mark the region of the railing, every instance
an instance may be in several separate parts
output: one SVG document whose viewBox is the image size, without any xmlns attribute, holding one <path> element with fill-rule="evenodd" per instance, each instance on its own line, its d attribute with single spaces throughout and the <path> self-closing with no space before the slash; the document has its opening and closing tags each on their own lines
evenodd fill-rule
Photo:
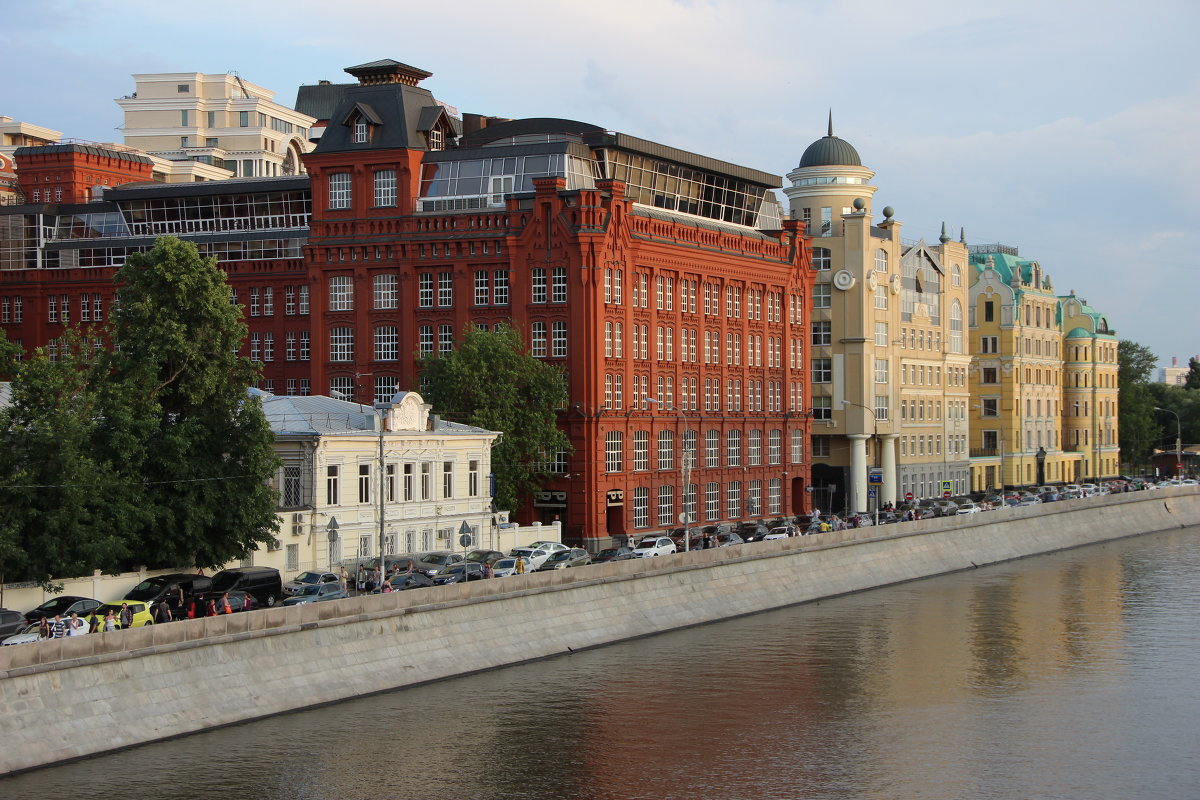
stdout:
<svg viewBox="0 0 1200 800">
<path fill-rule="evenodd" d="M 972 458 L 996 457 L 1000 455 L 998 448 L 970 448 L 969 455 Z"/>
</svg>

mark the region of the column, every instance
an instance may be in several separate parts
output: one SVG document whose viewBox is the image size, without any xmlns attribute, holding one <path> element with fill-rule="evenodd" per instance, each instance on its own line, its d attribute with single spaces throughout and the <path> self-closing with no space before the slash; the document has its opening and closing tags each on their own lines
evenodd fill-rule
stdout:
<svg viewBox="0 0 1200 800">
<path fill-rule="evenodd" d="M 851 439 L 851 483 L 849 501 L 849 512 L 867 511 L 868 506 L 867 501 L 867 473 L 866 442 L 871 436 L 864 434 L 848 434 L 847 438 Z"/>
<path fill-rule="evenodd" d="M 896 468 L 896 444 L 899 434 L 881 434 L 879 445 L 882 450 L 882 475 L 883 483 L 879 500 L 881 504 L 892 503 L 894 507 L 898 502 L 898 492 Z"/>
</svg>

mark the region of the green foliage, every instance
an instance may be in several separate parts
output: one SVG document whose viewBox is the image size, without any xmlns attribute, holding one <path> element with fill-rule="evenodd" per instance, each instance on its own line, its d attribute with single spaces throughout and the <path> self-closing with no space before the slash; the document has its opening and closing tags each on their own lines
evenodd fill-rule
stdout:
<svg viewBox="0 0 1200 800">
<path fill-rule="evenodd" d="M 1156 355 L 1147 347 L 1128 340 L 1120 340 L 1118 346 L 1118 385 L 1122 387 L 1135 383 L 1145 384 L 1150 382 L 1158 359 Z"/>
<path fill-rule="evenodd" d="M 1118 379 L 1119 395 L 1118 408 L 1120 427 L 1119 443 L 1123 461 L 1140 468 L 1147 465 L 1153 449 L 1158 443 L 1161 431 L 1154 409 L 1156 401 L 1148 385 L 1158 359 L 1149 348 L 1128 340 L 1120 340 L 1118 347 Z"/>
<path fill-rule="evenodd" d="M 422 394 L 434 411 L 447 419 L 504 433 L 492 451 L 492 464 L 496 479 L 496 508 L 518 510 L 529 495 L 543 486 L 547 475 L 541 467 L 556 451 L 572 449 L 566 436 L 557 426 L 557 409 L 564 407 L 568 397 L 566 377 L 562 369 L 529 356 L 517 332 L 507 325 L 494 332 L 469 327 L 464 330 L 459 347 L 450 353 L 423 358 L 422 377 L 427 387 Z"/>
<path fill-rule="evenodd" d="M 1200 389 L 1200 360 L 1194 357 L 1189 360 L 1189 371 L 1185 379 L 1184 389 L 1195 390 Z"/>
<path fill-rule="evenodd" d="M 258 401 L 246 393 L 258 375 L 256 365 L 236 353 L 247 333 L 238 308 L 230 304 L 224 276 L 212 260 L 201 259 L 194 245 L 166 237 L 148 253 L 131 256 L 115 278 L 122 284 L 106 334 L 115 348 L 92 357 L 92 348 L 72 334 L 60 340 L 58 361 L 51 362 L 44 351 L 15 366 L 12 403 L 0 419 L 10 446 L 0 456 L 0 485 L 8 511 L 0 516 L 0 564 L 11 578 L 18 575 L 48 583 L 51 577 L 87 574 L 96 568 L 111 573 L 133 562 L 154 567 L 219 566 L 268 541 L 277 526 L 275 494 L 267 484 L 278 464 L 272 449 L 273 438 Z"/>
</svg>

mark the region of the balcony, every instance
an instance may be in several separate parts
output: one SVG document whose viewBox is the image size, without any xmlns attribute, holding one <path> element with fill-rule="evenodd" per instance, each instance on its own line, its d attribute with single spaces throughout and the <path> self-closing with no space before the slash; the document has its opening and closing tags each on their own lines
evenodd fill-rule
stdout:
<svg viewBox="0 0 1200 800">
<path fill-rule="evenodd" d="M 972 458 L 993 458 L 1001 456 L 998 448 L 970 448 L 969 455 Z"/>
</svg>

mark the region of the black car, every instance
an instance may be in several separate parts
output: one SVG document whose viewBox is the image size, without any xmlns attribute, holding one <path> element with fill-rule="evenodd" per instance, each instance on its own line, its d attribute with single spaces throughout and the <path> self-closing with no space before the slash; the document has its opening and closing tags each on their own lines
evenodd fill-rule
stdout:
<svg viewBox="0 0 1200 800">
<path fill-rule="evenodd" d="M 744 542 L 755 542 L 762 541 L 765 536 L 769 534 L 770 528 L 764 523 L 756 522 L 745 523 L 738 529 L 737 534 L 741 537 Z"/>
<path fill-rule="evenodd" d="M 400 591 L 435 586 L 434 580 L 424 574 L 417 572 L 412 573 L 404 573 L 392 577 L 387 581 L 391 586 L 393 591 Z"/>
<path fill-rule="evenodd" d="M 101 605 L 99 601 L 84 597 L 63 595 L 48 600 L 24 615 L 27 624 L 38 622 L 44 617 L 51 619 L 57 614 L 67 618 L 72 612 L 78 613 L 81 618 Z"/>
<path fill-rule="evenodd" d="M 484 579 L 485 577 L 482 563 L 468 562 L 463 561 L 447 566 L 432 577 L 434 585 L 442 585 Z"/>
<path fill-rule="evenodd" d="M 204 615 L 209 615 L 210 601 L 214 604 L 218 615 L 226 613 L 224 606 L 225 595 L 227 594 L 230 607 L 229 613 L 234 613 L 252 610 L 256 605 L 254 596 L 245 591 L 236 589 L 225 592 L 209 592 L 202 595 L 198 598 L 198 609 L 204 609 Z"/>
<path fill-rule="evenodd" d="M 466 554 L 465 559 L 467 562 L 484 563 L 492 565 L 497 561 L 506 557 L 505 553 L 496 550 L 476 549 Z"/>
<path fill-rule="evenodd" d="M 22 613 L 6 609 L 0 609 L 0 639 L 18 633 L 29 624 Z"/>
<path fill-rule="evenodd" d="M 125 595 L 124 600 L 145 602 L 149 605 L 165 599 L 177 615 L 181 608 L 186 608 L 191 600 L 212 590 L 212 579 L 203 575 L 184 573 L 173 573 L 153 577 L 142 581 Z"/>
<path fill-rule="evenodd" d="M 603 563 L 611 561 L 629 560 L 634 558 L 632 548 L 625 546 L 620 547 L 606 548 L 598 552 L 592 559 L 592 563 Z"/>
<path fill-rule="evenodd" d="M 745 540 L 737 533 L 729 531 L 716 534 L 712 539 L 714 547 L 726 547 L 745 543 Z"/>
</svg>

